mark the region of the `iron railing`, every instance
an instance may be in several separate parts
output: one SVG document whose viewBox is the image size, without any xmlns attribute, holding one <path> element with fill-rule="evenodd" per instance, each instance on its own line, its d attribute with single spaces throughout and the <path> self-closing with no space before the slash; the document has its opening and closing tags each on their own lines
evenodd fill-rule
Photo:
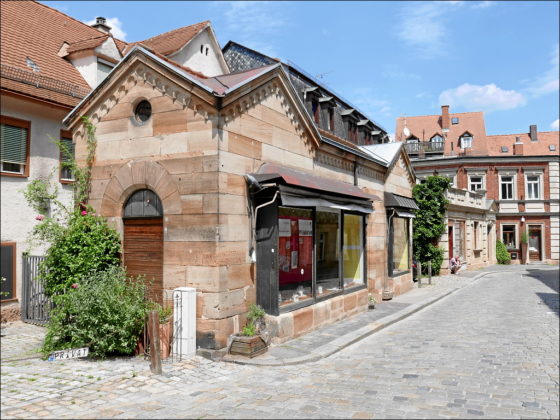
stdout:
<svg viewBox="0 0 560 420">
<path fill-rule="evenodd" d="M 52 307 L 52 300 L 45 294 L 44 289 L 39 276 L 39 264 L 45 259 L 41 256 L 35 256 L 23 255 L 22 259 L 23 271 L 22 306 L 22 321 L 42 325 L 47 323 L 49 319 L 49 314 Z"/>
<path fill-rule="evenodd" d="M 408 154 L 419 154 L 420 152 L 429 153 L 444 153 L 444 142 L 418 142 L 416 143 L 405 143 L 405 147 Z"/>
</svg>

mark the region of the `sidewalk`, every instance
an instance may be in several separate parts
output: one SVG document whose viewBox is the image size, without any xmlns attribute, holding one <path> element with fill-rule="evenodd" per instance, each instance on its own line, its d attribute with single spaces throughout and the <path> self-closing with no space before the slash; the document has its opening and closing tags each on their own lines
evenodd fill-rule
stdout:
<svg viewBox="0 0 560 420">
<path fill-rule="evenodd" d="M 369 310 L 353 317 L 321 328 L 302 336 L 277 345 L 271 345 L 267 353 L 251 359 L 245 357 L 228 354 L 221 360 L 240 364 L 268 366 L 292 365 L 316 361 L 328 356 L 380 330 L 413 314 L 418 311 L 475 282 L 486 275 L 501 272 L 517 272 L 533 269 L 553 268 L 544 264 L 531 264 L 529 265 L 494 265 L 471 271 L 463 271 L 456 275 L 445 275 L 432 277 L 432 284 L 428 286 L 428 279 L 423 277 L 421 289 L 415 282 L 412 290 L 389 301 L 384 301 L 377 304 L 374 310 Z"/>
</svg>

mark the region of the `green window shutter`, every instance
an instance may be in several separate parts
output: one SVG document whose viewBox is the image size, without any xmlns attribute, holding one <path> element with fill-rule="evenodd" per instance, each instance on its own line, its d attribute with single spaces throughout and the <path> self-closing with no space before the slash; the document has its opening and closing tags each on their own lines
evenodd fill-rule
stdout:
<svg viewBox="0 0 560 420">
<path fill-rule="evenodd" d="M 2 124 L 0 125 L 1 145 L 1 156 L 0 160 L 3 162 L 18 164 L 26 164 L 27 156 L 27 129 L 25 128 Z"/>
<path fill-rule="evenodd" d="M 61 151 L 61 161 L 64 162 L 70 162 L 73 160 L 74 156 L 74 151 L 75 147 L 73 143 L 72 144 L 72 139 L 66 138 L 64 138 L 60 140 L 63 146 L 64 146 Z"/>
</svg>

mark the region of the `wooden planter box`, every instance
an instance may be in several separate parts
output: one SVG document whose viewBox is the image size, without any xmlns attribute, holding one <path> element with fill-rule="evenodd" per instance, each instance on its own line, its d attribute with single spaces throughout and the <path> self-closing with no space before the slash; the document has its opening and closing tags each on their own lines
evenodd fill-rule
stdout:
<svg viewBox="0 0 560 420">
<path fill-rule="evenodd" d="M 250 337 L 244 336 L 235 336 L 232 341 L 230 348 L 230 354 L 235 354 L 245 356 L 251 358 L 264 353 L 267 351 L 267 346 L 263 339 L 259 336 L 254 336 Z"/>
</svg>

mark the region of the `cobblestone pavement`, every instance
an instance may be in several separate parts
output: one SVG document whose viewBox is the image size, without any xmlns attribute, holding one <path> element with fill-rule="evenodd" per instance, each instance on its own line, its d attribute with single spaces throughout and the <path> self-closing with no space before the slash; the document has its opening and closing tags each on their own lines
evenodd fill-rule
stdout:
<svg viewBox="0 0 560 420">
<path fill-rule="evenodd" d="M 195 358 L 178 363 L 164 365 L 165 376 L 152 376 L 142 358 L 122 359 L 99 362 L 80 361 L 48 362 L 37 359 L 8 361 L 2 356 L 2 418 L 32 418 L 36 417 L 67 418 L 430 418 L 559 418 L 559 357 L 558 270 L 530 268 L 525 272 L 490 274 L 435 304 L 323 360 L 303 365 L 276 367 L 244 366 Z M 2 341 L 2 353 L 10 346 L 9 329 Z"/>
</svg>

